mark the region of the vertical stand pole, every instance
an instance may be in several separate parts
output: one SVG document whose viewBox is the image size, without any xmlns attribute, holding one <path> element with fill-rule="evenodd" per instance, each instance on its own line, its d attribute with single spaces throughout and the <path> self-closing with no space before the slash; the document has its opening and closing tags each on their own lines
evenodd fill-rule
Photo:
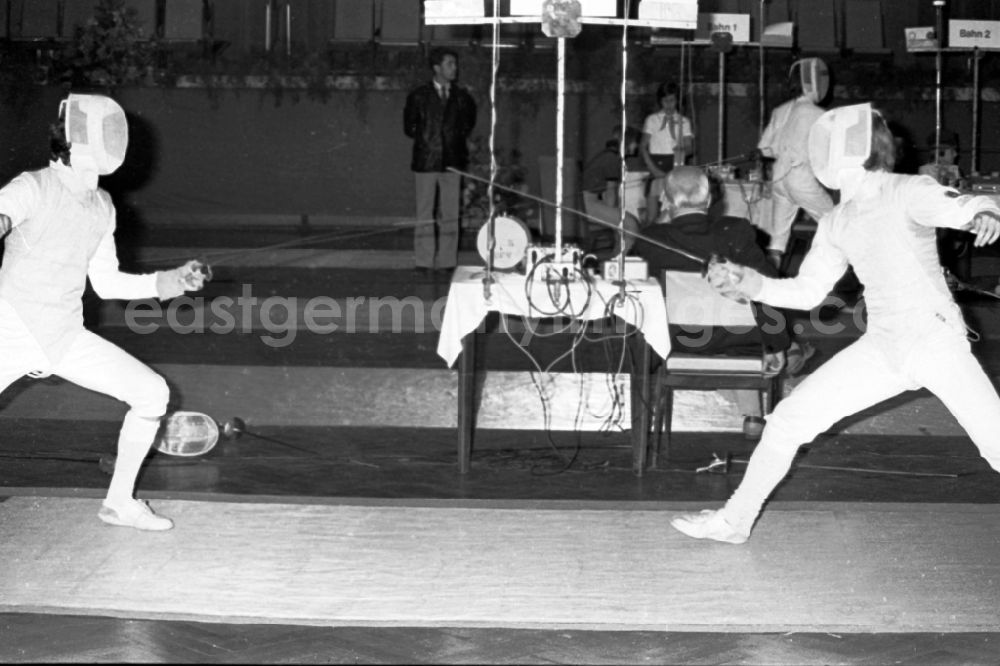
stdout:
<svg viewBox="0 0 1000 666">
<path fill-rule="evenodd" d="M 286 56 L 290 58 L 291 54 L 291 3 L 285 5 L 285 28 Z"/>
<path fill-rule="evenodd" d="M 972 55 L 973 59 L 973 80 L 972 113 L 971 165 L 970 170 L 971 174 L 976 174 L 978 171 L 978 146 L 979 140 L 978 117 L 979 98 L 980 94 L 979 81 L 979 65 L 980 53 L 978 47 L 974 47 Z"/>
<path fill-rule="evenodd" d="M 933 0 L 936 12 L 936 24 L 935 28 L 936 44 L 936 72 L 935 95 L 935 137 L 934 156 L 935 172 L 938 173 L 939 157 L 938 147 L 940 143 L 941 136 L 942 94 L 942 59 L 943 25 L 942 9 L 946 0 Z"/>
<path fill-rule="evenodd" d="M 557 41 L 558 48 L 557 57 L 557 93 L 556 126 L 556 152 L 555 159 L 556 163 L 555 196 L 555 261 L 562 261 L 562 216 L 563 194 L 563 142 L 565 83 L 565 38 L 559 37 Z"/>
<path fill-rule="evenodd" d="M 271 48 L 272 28 L 272 5 L 271 0 L 266 0 L 265 15 L 265 52 L 270 52 Z"/>
<path fill-rule="evenodd" d="M 726 85 L 725 78 L 725 53 L 720 51 L 718 56 L 719 60 L 719 83 L 718 106 L 718 163 L 721 167 L 724 157 L 725 114 L 725 89 Z"/>
<path fill-rule="evenodd" d="M 765 123 L 766 104 L 765 103 L 765 50 L 762 41 L 764 30 L 766 24 L 765 17 L 765 0 L 760 0 L 758 40 L 759 68 L 759 125 L 758 138 L 763 134 Z"/>
</svg>

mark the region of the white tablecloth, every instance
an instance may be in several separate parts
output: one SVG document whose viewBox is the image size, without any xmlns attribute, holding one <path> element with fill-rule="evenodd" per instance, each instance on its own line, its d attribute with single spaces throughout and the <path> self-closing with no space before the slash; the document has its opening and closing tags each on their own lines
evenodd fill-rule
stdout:
<svg viewBox="0 0 1000 666">
<path fill-rule="evenodd" d="M 526 276 L 519 274 L 495 273 L 489 302 L 485 298 L 482 278 L 485 269 L 481 267 L 459 266 L 454 273 L 446 305 L 437 349 L 437 353 L 451 366 L 462 352 L 462 339 L 477 327 L 490 311 L 532 318 L 552 317 L 558 306 L 553 304 L 548 285 L 541 279 L 534 280 L 530 303 L 525 291 Z M 587 297 L 587 285 L 581 282 L 570 283 L 570 304 L 564 309 L 572 311 L 576 320 L 596 320 L 605 318 L 610 313 L 638 328 L 643 334 L 647 343 L 662 359 L 671 351 L 664 298 L 661 287 L 655 279 L 627 282 L 626 292 L 629 297 L 623 303 L 615 300 L 620 291 L 617 285 L 596 277 L 592 283 L 589 303 L 584 307 Z M 558 303 L 565 303 L 565 294 L 560 291 Z"/>
</svg>

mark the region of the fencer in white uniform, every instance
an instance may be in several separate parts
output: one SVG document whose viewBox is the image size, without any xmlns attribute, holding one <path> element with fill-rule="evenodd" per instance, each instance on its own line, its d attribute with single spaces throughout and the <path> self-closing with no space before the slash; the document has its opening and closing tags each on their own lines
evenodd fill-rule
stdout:
<svg viewBox="0 0 1000 666">
<path fill-rule="evenodd" d="M 128 140 L 126 115 L 119 105 L 106 96 L 70 94 L 60 105 L 60 123 L 54 132 L 52 162 L 45 168 L 20 174 L 0 190 L 0 235 L 5 235 L 5 249 L 0 274 L 0 392 L 23 376 L 41 377 L 56 375 L 85 388 L 115 397 L 129 405 L 119 436 L 115 469 L 98 517 L 106 523 L 146 530 L 168 530 L 173 521 L 155 514 L 146 503 L 133 498 L 135 481 L 168 406 L 169 391 L 165 380 L 135 358 L 84 328 L 81 298 L 88 278 L 95 292 L 103 299 L 171 298 L 202 287 L 204 277 L 193 261 L 175 269 L 140 275 L 120 272 L 114 237 L 116 214 L 109 194 L 98 186 L 98 177 L 115 171 L 123 162 Z"/>
<path fill-rule="evenodd" d="M 867 330 L 856 342 L 832 358 L 793 390 L 769 416 L 760 442 L 754 451 L 741 484 L 722 509 L 677 516 L 670 524 L 689 536 L 733 543 L 746 541 L 765 501 L 790 469 L 796 451 L 839 420 L 907 390 L 927 388 L 945 404 L 994 470 L 1000 471 L 1000 397 L 971 351 L 961 311 L 953 300 L 940 265 L 936 245 L 936 227 L 958 228 L 973 233 L 978 247 L 1000 238 L 1000 209 L 989 197 L 964 196 L 926 176 L 893 174 L 894 145 L 883 118 L 867 104 L 838 108 L 823 115 L 810 132 L 809 150 L 819 180 L 842 195 L 839 205 L 820 221 L 814 242 L 795 279 L 770 279 L 748 268 L 726 263 L 714 263 L 706 278 L 722 293 L 785 308 L 809 309 L 820 303 L 850 264 L 865 287 L 868 312 Z"/>
<path fill-rule="evenodd" d="M 834 204 L 830 195 L 817 180 L 810 167 L 807 147 L 809 130 L 824 111 L 818 104 L 827 96 L 829 76 L 825 63 L 820 58 L 806 58 L 793 63 L 789 76 L 794 76 L 797 68 L 801 95 L 781 105 L 774 110 L 758 144 L 761 154 L 775 160 L 772 169 L 773 214 L 770 220 L 762 220 L 762 229 L 769 234 L 768 253 L 778 259 L 785 252 L 794 222 L 801 207 L 816 221 L 832 209 Z"/>
</svg>

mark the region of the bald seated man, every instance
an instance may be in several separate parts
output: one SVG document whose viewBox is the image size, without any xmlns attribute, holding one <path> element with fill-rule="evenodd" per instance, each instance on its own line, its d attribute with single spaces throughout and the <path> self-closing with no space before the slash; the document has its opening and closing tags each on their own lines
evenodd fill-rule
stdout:
<svg viewBox="0 0 1000 666">
<path fill-rule="evenodd" d="M 709 179 L 700 168 L 682 165 L 670 171 L 665 178 L 662 211 L 657 223 L 642 228 L 641 235 L 706 259 L 713 254 L 753 268 L 763 275 L 776 278 L 779 274 L 757 241 L 757 229 L 746 219 L 732 216 L 712 217 L 707 213 L 712 201 Z M 791 376 L 798 374 L 815 351 L 811 344 L 792 342 L 788 330 L 788 316 L 778 309 L 755 302 L 752 306 L 758 328 L 748 331 L 714 327 L 705 335 L 693 335 L 689 327 L 669 326 L 673 348 L 686 353 L 731 354 L 758 353 L 763 342 L 769 365 Z M 703 267 L 696 261 L 638 238 L 634 243 L 633 252 L 647 261 L 651 275 L 660 276 L 664 270 L 701 272 Z M 743 433 L 749 439 L 758 439 L 763 429 L 761 407 L 755 392 L 736 392 L 735 399 L 744 416 Z M 636 225 L 626 219 L 626 229 L 635 232 L 639 231 Z"/>
<path fill-rule="evenodd" d="M 712 200 L 709 179 L 701 169 L 690 165 L 673 168 L 665 177 L 662 213 L 657 223 L 643 228 L 641 232 L 646 237 L 706 258 L 714 254 L 754 268 L 766 276 L 777 277 L 777 272 L 756 240 L 756 230 L 747 219 L 730 216 L 713 218 L 707 213 Z M 777 354 L 788 349 L 790 342 L 784 314 L 773 308 L 753 303 L 758 329 L 747 334 L 730 332 L 717 326 L 708 344 L 698 349 L 682 349 L 683 340 L 691 340 L 691 335 L 671 335 L 676 348 L 690 353 L 714 354 L 736 349 L 759 349 L 762 339 L 768 352 Z M 648 261 L 650 275 L 658 276 L 665 270 L 702 272 L 702 265 L 692 259 L 640 239 L 635 241 L 633 253 Z M 633 224 L 631 231 L 639 231 Z"/>
</svg>

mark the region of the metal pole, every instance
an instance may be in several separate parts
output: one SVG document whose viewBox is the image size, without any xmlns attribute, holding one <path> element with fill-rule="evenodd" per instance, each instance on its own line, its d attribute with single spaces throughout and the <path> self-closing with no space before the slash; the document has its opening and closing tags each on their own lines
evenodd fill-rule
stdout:
<svg viewBox="0 0 1000 666">
<path fill-rule="evenodd" d="M 763 38 L 763 33 L 766 24 L 765 17 L 765 0 L 760 0 L 758 40 L 759 62 L 759 126 L 758 137 L 762 135 L 764 130 L 766 109 L 765 100 L 765 50 L 762 42 Z"/>
<path fill-rule="evenodd" d="M 720 50 L 719 55 L 719 82 L 718 105 L 718 163 L 722 165 L 724 153 L 725 115 L 724 111 L 725 97 L 725 53 Z"/>
<path fill-rule="evenodd" d="M 565 38 L 561 37 L 556 39 L 558 44 L 557 61 L 557 88 L 556 131 L 556 153 L 555 160 L 556 178 L 555 199 L 559 205 L 555 210 L 555 261 L 560 262 L 562 258 L 562 220 L 563 190 L 563 137 L 564 115 L 565 65 Z"/>
<path fill-rule="evenodd" d="M 979 89 L 979 61 L 980 55 L 978 47 L 974 47 L 973 52 L 973 87 L 972 108 L 971 173 L 976 174 L 978 170 L 978 140 L 979 136 L 978 123 L 978 111 L 980 90 Z"/>
<path fill-rule="evenodd" d="M 943 32 L 943 18 L 942 9 L 946 0 L 934 0 L 934 5 L 936 12 L 936 24 L 935 28 L 936 44 L 936 76 L 935 109 L 936 113 L 935 124 L 935 145 L 933 145 L 935 170 L 938 174 L 939 156 L 938 146 L 940 145 L 941 131 L 942 81 L 942 54 Z"/>
</svg>

